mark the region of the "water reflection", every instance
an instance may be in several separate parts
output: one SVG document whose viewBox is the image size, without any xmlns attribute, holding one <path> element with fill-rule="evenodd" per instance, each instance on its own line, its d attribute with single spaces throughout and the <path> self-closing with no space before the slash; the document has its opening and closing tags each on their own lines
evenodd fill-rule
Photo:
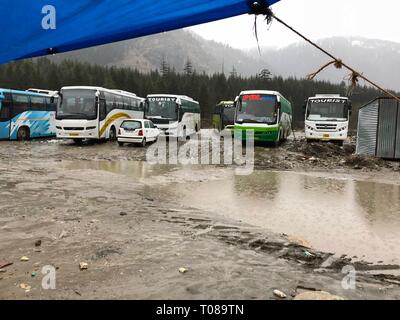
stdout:
<svg viewBox="0 0 400 320">
<path fill-rule="evenodd" d="M 340 180 L 297 173 L 256 171 L 251 176 L 231 176 L 230 179 L 185 185 L 178 185 L 169 191 L 179 195 L 179 201 L 186 205 L 202 208 L 224 216 L 270 229 L 276 232 L 303 237 L 312 243 L 314 247 L 325 251 L 355 256 L 374 262 L 382 260 L 389 263 L 399 262 L 400 252 L 400 186 L 358 181 L 349 178 Z"/>
<path fill-rule="evenodd" d="M 138 179 L 151 178 L 149 177 L 165 174 L 174 170 L 176 167 L 167 165 L 161 166 L 154 166 L 142 161 L 73 161 L 65 161 L 61 163 L 61 167 L 65 170 L 93 170 L 104 171 L 116 174 L 123 175 Z"/>
<path fill-rule="evenodd" d="M 353 256 L 375 262 L 382 260 L 388 263 L 400 263 L 400 186 L 372 182 L 356 181 L 350 176 L 344 179 L 321 177 L 314 174 L 303 174 L 288 172 L 256 171 L 250 176 L 235 176 L 233 171 L 225 168 L 161 166 L 152 166 L 144 162 L 126 161 L 113 162 L 109 161 L 81 161 L 79 162 L 63 162 L 64 169 L 72 170 L 87 169 L 106 171 L 116 174 L 122 174 L 145 183 L 145 194 L 163 198 L 169 203 L 172 201 L 179 205 L 204 209 L 226 217 L 269 229 L 275 232 L 302 237 L 309 241 L 315 248 L 325 251 Z"/>
</svg>

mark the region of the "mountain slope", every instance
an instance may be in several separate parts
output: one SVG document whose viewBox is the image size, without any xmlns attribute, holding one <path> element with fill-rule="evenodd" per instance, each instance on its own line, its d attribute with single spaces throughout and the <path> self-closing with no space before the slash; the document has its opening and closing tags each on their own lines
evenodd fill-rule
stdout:
<svg viewBox="0 0 400 320">
<path fill-rule="evenodd" d="M 197 72 L 213 73 L 223 71 L 228 74 L 235 68 L 238 74 L 245 76 L 255 75 L 265 68 L 269 69 L 274 75 L 280 75 L 284 77 L 292 77 L 303 78 L 308 74 L 317 70 L 331 60 L 307 43 L 302 42 L 280 49 L 263 48 L 260 55 L 257 49 L 246 52 L 212 41 L 206 40 L 186 29 L 170 32 L 78 51 L 57 55 L 50 58 L 54 61 L 69 59 L 110 66 L 127 66 L 146 72 L 160 68 L 163 59 L 178 72 L 183 72 L 185 63 L 190 60 Z M 387 88 L 400 91 L 400 44 L 388 41 L 359 38 L 341 38 L 337 37 L 318 41 L 321 45 L 357 69 L 371 79 Z M 318 75 L 317 79 L 337 83 L 342 82 L 349 73 L 345 70 L 338 70 L 331 66 Z"/>
<path fill-rule="evenodd" d="M 202 72 L 211 73 L 224 71 L 228 74 L 235 67 L 236 71 L 244 76 L 253 75 L 259 72 L 259 65 L 265 62 L 257 62 L 256 58 L 250 57 L 247 53 L 213 41 L 206 40 L 197 35 L 192 32 L 185 30 L 180 30 L 121 42 L 62 54 L 50 58 L 54 61 L 60 61 L 64 59 L 70 59 L 84 62 L 100 64 L 102 65 L 132 67 L 144 72 L 160 68 L 163 58 L 173 68 L 179 72 L 183 71 L 185 63 L 190 60 L 197 72 Z"/>
<path fill-rule="evenodd" d="M 321 46 L 357 69 L 372 80 L 377 82 L 390 89 L 396 90 L 400 90 L 400 44 L 386 41 L 360 38 L 332 38 L 322 40 L 318 42 Z M 269 62 L 272 73 L 279 74 L 285 77 L 304 77 L 308 74 L 317 70 L 331 59 L 313 47 L 306 43 L 292 45 L 278 50 L 265 49 L 262 56 L 259 61 Z M 317 79 L 335 82 L 341 82 L 350 73 L 346 70 L 338 70 L 332 66 L 319 74 Z M 255 55 L 254 49 L 251 55 Z"/>
</svg>

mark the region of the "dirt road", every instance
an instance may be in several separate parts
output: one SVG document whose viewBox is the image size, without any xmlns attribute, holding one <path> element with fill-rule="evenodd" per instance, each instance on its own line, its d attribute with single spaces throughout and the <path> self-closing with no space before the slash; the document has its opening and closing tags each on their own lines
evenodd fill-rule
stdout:
<svg viewBox="0 0 400 320">
<path fill-rule="evenodd" d="M 107 143 L 78 146 L 64 142 L 50 141 L 35 141 L 23 143 L 1 142 L 0 149 L 0 261 L 14 263 L 0 271 L 0 299 L 227 299 L 275 299 L 273 290 L 278 289 L 286 293 L 291 300 L 296 294 L 309 290 L 327 291 L 347 299 L 367 298 L 396 299 L 400 297 L 400 280 L 397 262 L 391 263 L 390 254 L 380 263 L 369 264 L 360 257 L 354 258 L 322 252 L 314 242 L 309 243 L 307 238 L 283 235 L 279 225 L 268 226 L 256 223 L 245 215 L 241 218 L 233 210 L 231 216 L 213 197 L 216 190 L 211 188 L 208 200 L 203 190 L 197 203 L 184 192 L 199 184 L 208 187 L 210 183 L 228 183 L 232 177 L 232 168 L 217 166 L 190 168 L 179 166 L 151 166 L 145 163 L 145 149 L 128 147 L 121 148 Z M 256 147 L 256 169 L 266 174 L 270 172 L 317 173 L 321 177 L 329 173 L 341 178 L 346 177 L 359 181 L 385 182 L 397 189 L 400 180 L 399 164 L 352 156 L 353 146 L 342 148 L 331 145 L 307 145 L 300 141 L 290 141 L 278 149 Z M 42 268 L 47 265 L 56 267 L 56 290 L 42 289 Z M 341 284 L 346 275 L 341 272 L 345 265 L 353 265 L 357 273 L 356 289 L 347 291 Z M 87 270 L 80 270 L 79 265 L 82 261 L 88 264 Z M 395 245 L 397 240 L 394 236 L 388 243 Z M 253 180 L 243 182 L 246 188 Z M 21 257 L 27 257 L 29 261 L 21 261 Z M 256 182 L 256 190 L 262 181 Z"/>
</svg>

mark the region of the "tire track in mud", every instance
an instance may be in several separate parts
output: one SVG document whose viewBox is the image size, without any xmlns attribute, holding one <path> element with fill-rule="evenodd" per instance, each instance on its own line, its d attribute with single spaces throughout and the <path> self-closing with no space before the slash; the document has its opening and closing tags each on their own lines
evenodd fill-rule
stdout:
<svg viewBox="0 0 400 320">
<path fill-rule="evenodd" d="M 400 275 L 386 274 L 378 272 L 396 271 L 400 270 L 400 265 L 378 264 L 374 264 L 363 261 L 356 261 L 344 255 L 337 258 L 333 253 L 324 253 L 302 245 L 290 241 L 286 235 L 277 235 L 258 228 L 245 226 L 241 224 L 224 224 L 224 221 L 218 221 L 214 218 L 206 218 L 207 213 L 199 211 L 187 209 L 181 210 L 170 210 L 166 209 L 161 211 L 164 216 L 160 221 L 183 226 L 185 236 L 195 239 L 199 237 L 208 237 L 242 249 L 251 250 L 261 253 L 271 255 L 277 259 L 282 259 L 294 265 L 300 266 L 309 272 L 316 272 L 328 274 L 335 276 L 340 275 L 344 266 L 353 266 L 363 281 L 373 283 L 385 282 L 400 286 Z M 370 270 L 376 274 L 369 274 Z M 176 215 L 180 213 L 183 215 Z"/>
</svg>

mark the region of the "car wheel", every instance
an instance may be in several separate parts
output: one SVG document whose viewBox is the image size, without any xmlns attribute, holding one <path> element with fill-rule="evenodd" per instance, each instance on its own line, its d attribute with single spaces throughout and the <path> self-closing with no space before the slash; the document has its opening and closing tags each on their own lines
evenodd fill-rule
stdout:
<svg viewBox="0 0 400 320">
<path fill-rule="evenodd" d="M 118 144 L 121 148 L 124 144 L 124 143 L 119 141 L 118 140 Z"/>
<path fill-rule="evenodd" d="M 141 147 L 145 147 L 146 145 L 146 139 L 144 138 L 141 144 Z"/>
</svg>

